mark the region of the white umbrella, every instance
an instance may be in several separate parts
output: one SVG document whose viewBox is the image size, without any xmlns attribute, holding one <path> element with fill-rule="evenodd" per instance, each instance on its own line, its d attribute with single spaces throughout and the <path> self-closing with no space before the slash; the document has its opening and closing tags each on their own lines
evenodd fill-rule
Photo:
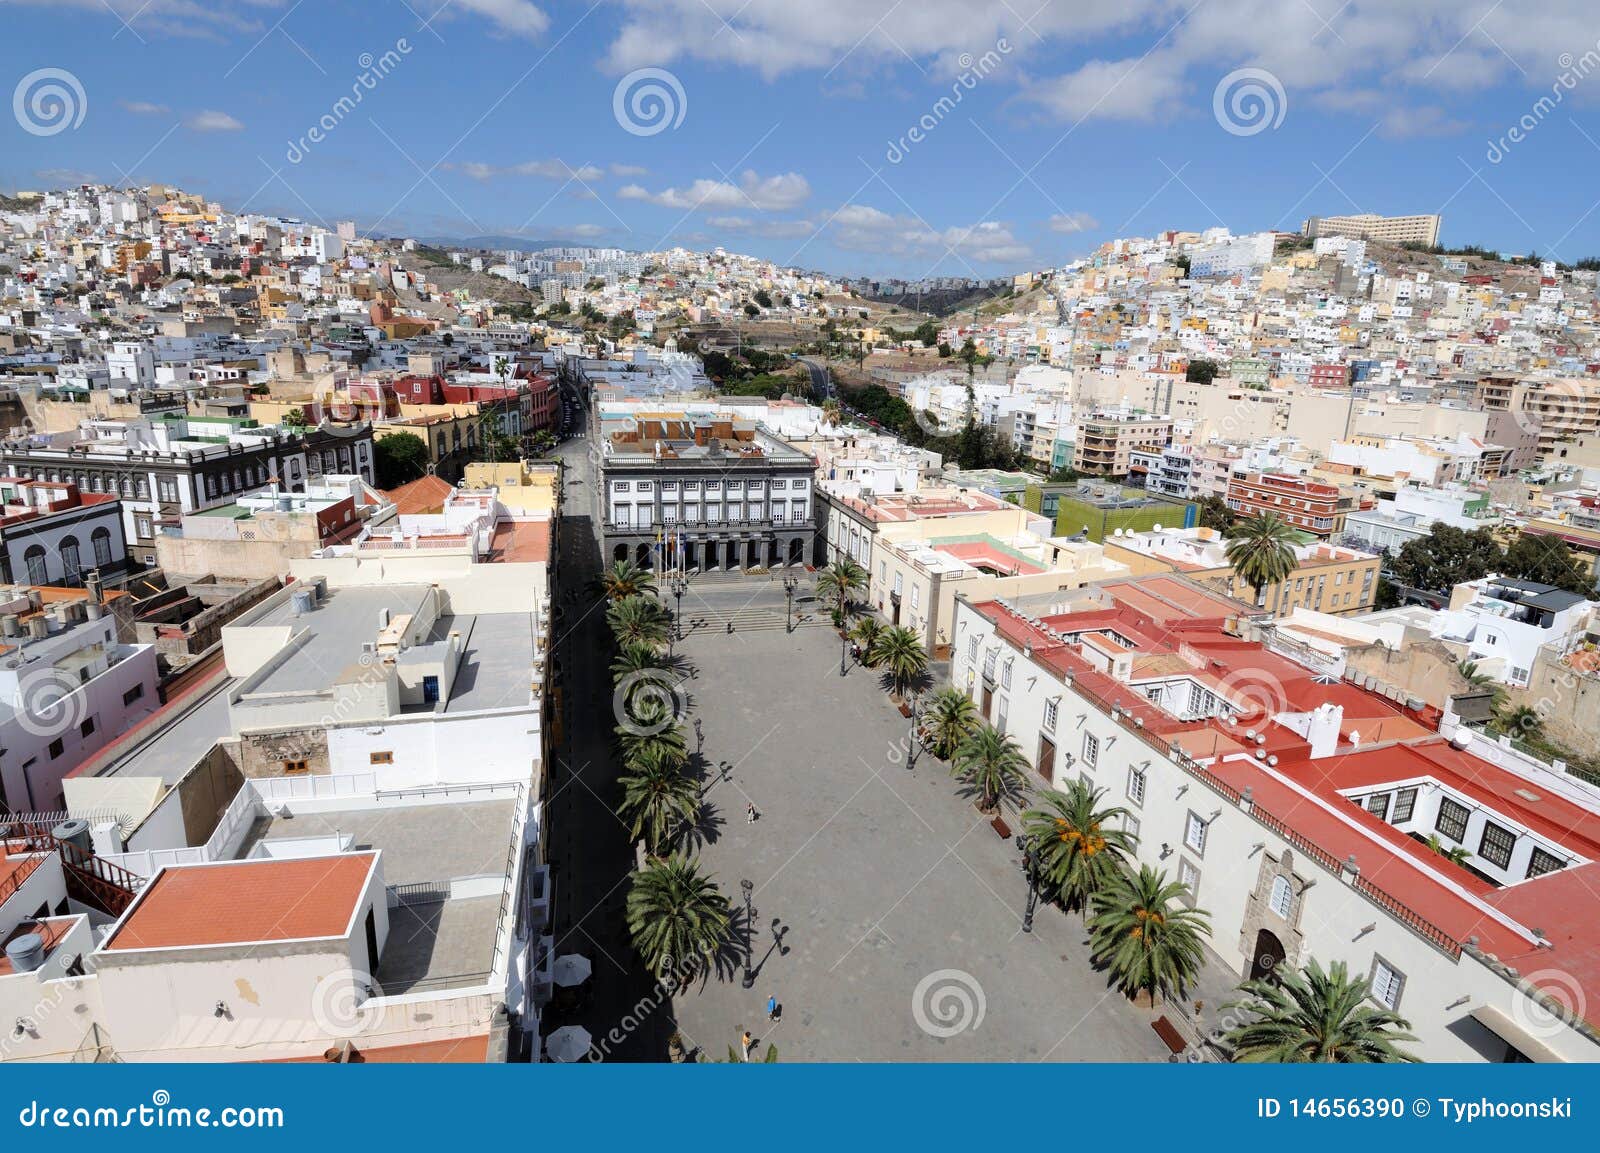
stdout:
<svg viewBox="0 0 1600 1153">
<path fill-rule="evenodd" d="M 553 967 L 553 979 L 555 984 L 562 987 L 578 986 L 588 979 L 592 971 L 591 961 L 585 956 L 578 954 L 567 954 L 556 958 Z"/>
<path fill-rule="evenodd" d="M 550 1061 L 560 1063 L 570 1063 L 578 1061 L 590 1051 L 592 1042 L 589 1032 L 580 1026 L 568 1026 L 553 1031 L 545 1040 L 545 1056 Z"/>
</svg>

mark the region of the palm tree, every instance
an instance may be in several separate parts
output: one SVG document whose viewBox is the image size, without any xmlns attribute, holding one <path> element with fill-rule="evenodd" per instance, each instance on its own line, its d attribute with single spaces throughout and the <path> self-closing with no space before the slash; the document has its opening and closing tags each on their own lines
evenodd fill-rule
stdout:
<svg viewBox="0 0 1600 1153">
<path fill-rule="evenodd" d="M 640 595 L 653 595 L 656 591 L 654 576 L 652 572 L 624 559 L 615 562 L 609 570 L 602 574 L 599 580 L 604 595 L 610 600 L 615 601 L 626 597 Z"/>
<path fill-rule="evenodd" d="M 616 729 L 624 763 L 632 766 L 647 758 L 660 755 L 674 756 L 681 761 L 687 758 L 687 743 L 682 726 L 676 722 L 668 706 L 654 695 L 642 695 L 628 703 L 628 716 Z"/>
<path fill-rule="evenodd" d="M 896 697 L 903 697 L 908 687 L 926 671 L 928 658 L 920 640 L 914 631 L 904 626 L 894 626 L 883 630 L 874 643 L 873 654 L 886 672 Z"/>
<path fill-rule="evenodd" d="M 683 770 L 683 761 L 655 746 L 653 752 L 643 753 L 632 762 L 633 771 L 618 778 L 623 787 L 623 801 L 617 813 L 631 823 L 630 834 L 634 840 L 644 839 L 647 851 L 653 856 L 660 856 L 663 849 L 668 847 L 677 831 L 699 819 L 701 800 L 698 786 Z"/>
<path fill-rule="evenodd" d="M 1016 743 L 991 726 L 983 725 L 960 744 L 955 752 L 952 774 L 963 781 L 978 796 L 980 811 L 988 813 L 996 810 L 1002 798 L 1014 797 L 1021 792 L 1025 781 L 1028 763 Z"/>
<path fill-rule="evenodd" d="M 848 558 L 841 558 L 817 573 L 815 580 L 817 596 L 834 602 L 835 617 L 841 620 L 847 614 L 853 594 L 867 588 L 868 574 L 860 565 Z"/>
<path fill-rule="evenodd" d="M 1528 740 L 1534 740 L 1538 738 L 1542 724 L 1542 719 L 1534 708 L 1524 705 L 1499 710 L 1488 726 L 1497 732 Z"/>
<path fill-rule="evenodd" d="M 646 673 L 663 673 L 668 666 L 667 658 L 654 646 L 640 641 L 628 641 L 623 644 L 610 667 L 615 681 L 621 681 L 631 676 Z"/>
<path fill-rule="evenodd" d="M 633 875 L 625 905 L 625 916 L 634 947 L 654 973 L 662 974 L 675 969 L 687 976 L 713 963 L 718 952 L 728 944 L 732 917 L 730 905 L 711 877 L 700 874 L 697 864 L 682 856 L 674 856 L 648 865 Z"/>
<path fill-rule="evenodd" d="M 850 631 L 850 636 L 861 648 L 861 663 L 866 667 L 871 668 L 877 666 L 878 658 L 875 647 L 883 631 L 883 626 L 873 616 L 863 616 Z"/>
<path fill-rule="evenodd" d="M 666 643 L 670 631 L 666 611 L 656 600 L 640 595 L 631 595 L 612 602 L 607 612 L 607 620 L 619 645 L 638 643 L 658 647 Z"/>
<path fill-rule="evenodd" d="M 842 410 L 838 400 L 830 397 L 824 401 L 821 407 L 824 423 L 830 426 L 836 426 L 841 423 L 842 415 Z"/>
<path fill-rule="evenodd" d="M 1293 548 L 1298 535 L 1291 526 L 1271 512 L 1240 521 L 1234 526 L 1233 535 L 1226 547 L 1226 556 L 1237 577 L 1249 583 L 1259 596 L 1266 587 L 1277 584 L 1294 572 L 1299 562 Z"/>
<path fill-rule="evenodd" d="M 1052 895 L 1070 909 L 1087 909 L 1092 898 L 1123 874 L 1135 851 L 1134 837 L 1119 826 L 1129 811 L 1122 807 L 1096 808 L 1106 792 L 1074 779 L 1062 791 L 1046 790 L 1040 798 L 1040 806 L 1023 813 L 1024 832 L 1035 854 L 1039 879 L 1047 884 Z"/>
<path fill-rule="evenodd" d="M 1165 873 L 1145 864 L 1136 875 L 1123 872 L 1092 899 L 1093 913 L 1088 924 L 1094 958 L 1108 965 L 1115 983 L 1126 995 L 1181 996 L 1198 973 L 1204 957 L 1203 937 L 1210 935 L 1209 914 L 1197 909 L 1172 906 L 1188 892 L 1184 884 L 1168 881 Z"/>
<path fill-rule="evenodd" d="M 1234 1050 L 1235 1061 L 1251 1063 L 1413 1063 L 1418 1059 L 1397 1047 L 1399 1043 L 1414 1042 L 1409 1023 L 1393 1011 L 1368 1004 L 1369 982 L 1351 978 L 1343 961 L 1334 961 L 1326 972 L 1314 958 L 1303 971 L 1277 967 L 1271 979 L 1250 980 L 1239 987 L 1249 998 L 1224 1007 L 1246 1009 L 1255 1017 L 1231 1028 L 1222 1040 Z"/>
<path fill-rule="evenodd" d="M 1425 843 L 1430 850 L 1444 857 L 1455 864 L 1464 864 L 1471 856 L 1471 851 L 1462 845 L 1446 846 L 1437 833 L 1429 833 Z"/>
<path fill-rule="evenodd" d="M 923 713 L 922 736 L 937 756 L 947 760 L 953 757 L 957 748 L 979 729 L 981 722 L 975 705 L 967 695 L 952 685 L 934 692 Z"/>
</svg>

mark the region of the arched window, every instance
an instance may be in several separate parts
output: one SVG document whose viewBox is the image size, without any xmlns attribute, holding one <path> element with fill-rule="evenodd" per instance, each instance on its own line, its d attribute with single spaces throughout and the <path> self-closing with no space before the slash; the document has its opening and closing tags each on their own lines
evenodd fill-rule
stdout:
<svg viewBox="0 0 1600 1153">
<path fill-rule="evenodd" d="M 1269 899 L 1269 907 L 1280 917 L 1288 919 L 1292 907 L 1293 895 L 1291 882 L 1282 875 L 1274 878 Z"/>
<path fill-rule="evenodd" d="M 81 564 L 79 552 L 79 543 L 75 537 L 70 535 L 62 539 L 60 546 L 60 553 L 63 569 L 63 576 L 66 583 L 71 584 L 77 583 L 81 578 Z"/>
<path fill-rule="evenodd" d="M 91 540 L 96 567 L 109 567 L 112 563 L 112 548 L 109 530 L 102 527 L 94 530 L 91 535 Z"/>
<path fill-rule="evenodd" d="M 43 586 L 49 584 L 46 564 L 46 554 L 44 548 L 39 545 L 32 545 L 25 551 L 24 558 L 30 584 Z"/>
</svg>

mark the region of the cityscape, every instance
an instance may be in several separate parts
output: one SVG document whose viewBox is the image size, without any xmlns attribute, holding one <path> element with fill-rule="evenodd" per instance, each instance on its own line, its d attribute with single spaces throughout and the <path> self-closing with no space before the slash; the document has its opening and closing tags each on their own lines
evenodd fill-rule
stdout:
<svg viewBox="0 0 1600 1153">
<path fill-rule="evenodd" d="M 360 6 L 7 4 L 22 37 L 0 197 L 0 1062 L 46 1064 L 1567 1064 L 1600 1062 L 1600 217 L 1564 199 L 1600 128 L 1581 92 L 1600 44 L 1495 7 L 1413 26 L 1411 14 L 1242 12 L 1233 2 L 1124 17 L 985 5 L 863 6 L 826 30 L 764 1 L 604 5 L 585 13 L 499 0 Z M 1156 187 L 1091 156 L 1118 136 L 1166 169 Z M 738 132 L 769 112 L 779 125 L 715 152 L 699 132 Z M 1406 79 L 1390 104 L 1373 104 L 1385 68 Z"/>
</svg>

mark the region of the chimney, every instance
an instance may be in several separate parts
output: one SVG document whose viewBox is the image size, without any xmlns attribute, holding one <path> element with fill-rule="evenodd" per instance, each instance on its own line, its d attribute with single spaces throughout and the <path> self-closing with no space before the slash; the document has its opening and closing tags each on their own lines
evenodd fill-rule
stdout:
<svg viewBox="0 0 1600 1153">
<path fill-rule="evenodd" d="M 10 638 L 20 637 L 22 631 L 20 619 L 16 613 L 7 613 L 0 617 L 0 635 Z"/>
<path fill-rule="evenodd" d="M 1310 713 L 1305 736 L 1309 744 L 1311 759 L 1318 759 L 1334 755 L 1337 748 L 1343 716 L 1343 707 L 1324 702 Z"/>
<path fill-rule="evenodd" d="M 47 638 L 49 634 L 49 621 L 44 615 L 40 614 L 30 618 L 28 622 L 28 634 L 30 639 L 39 640 Z"/>
<path fill-rule="evenodd" d="M 85 586 L 90 603 L 98 605 L 103 603 L 103 596 L 100 575 L 96 572 L 91 571 L 85 578 Z"/>
</svg>

